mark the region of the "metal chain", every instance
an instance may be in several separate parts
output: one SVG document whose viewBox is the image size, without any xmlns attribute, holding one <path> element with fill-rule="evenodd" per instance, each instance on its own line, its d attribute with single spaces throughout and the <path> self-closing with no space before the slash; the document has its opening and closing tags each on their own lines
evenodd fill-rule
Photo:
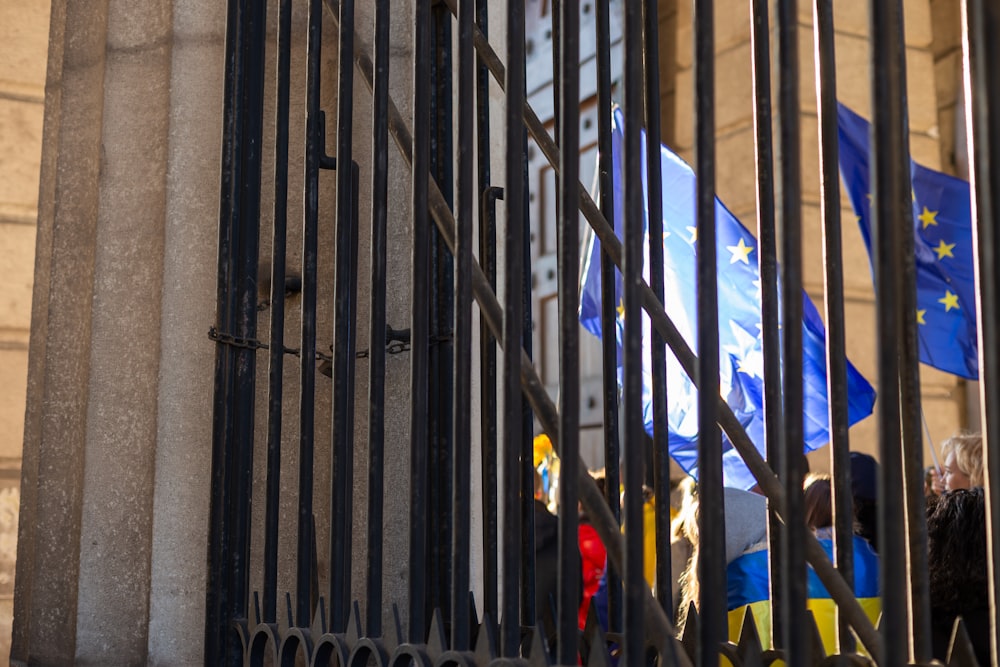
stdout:
<svg viewBox="0 0 1000 667">
<path fill-rule="evenodd" d="M 214 326 L 209 329 L 208 336 L 211 340 L 234 347 L 255 350 L 261 349 L 270 350 L 270 344 L 256 339 L 244 338 L 221 332 Z M 395 355 L 410 351 L 411 347 L 409 341 L 396 340 L 386 345 L 386 354 Z M 450 332 L 446 334 L 431 337 L 429 342 L 431 346 L 453 342 L 453 337 Z M 316 359 L 332 363 L 332 356 L 317 350 L 315 354 Z M 300 358 L 302 350 L 295 348 L 283 347 L 283 352 Z M 360 359 L 369 358 L 370 354 L 369 348 L 355 352 L 355 358 Z M 329 349 L 332 351 L 332 344 Z"/>
</svg>

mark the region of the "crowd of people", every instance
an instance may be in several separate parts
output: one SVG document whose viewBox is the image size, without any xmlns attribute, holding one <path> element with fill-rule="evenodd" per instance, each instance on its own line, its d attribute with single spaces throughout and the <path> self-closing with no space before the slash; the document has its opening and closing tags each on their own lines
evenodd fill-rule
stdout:
<svg viewBox="0 0 1000 667">
<path fill-rule="evenodd" d="M 975 433 L 959 433 L 942 444 L 942 468 L 929 467 L 925 480 L 933 656 L 944 661 L 960 616 L 980 663 L 989 664 L 989 613 L 985 498 L 983 488 L 982 437 Z M 747 609 L 751 610 L 765 647 L 771 644 L 766 499 L 754 490 L 724 489 L 727 581 L 730 639 L 737 640 Z M 878 464 L 873 457 L 853 451 L 850 458 L 853 519 L 854 590 L 856 598 L 873 623 L 877 623 L 881 612 L 877 531 Z M 671 505 L 671 600 L 675 601 L 678 631 L 683 631 L 689 609 L 698 605 L 698 495 L 695 480 L 687 477 L 674 485 L 675 501 Z M 536 554 L 537 606 L 540 616 L 553 613 L 557 575 L 555 539 L 557 520 L 545 502 L 557 478 L 557 468 L 538 458 L 536 442 Z M 583 631 L 592 612 L 607 630 L 607 558 L 603 543 L 581 506 L 579 536 L 581 573 L 578 623 Z M 803 488 L 806 523 L 832 560 L 834 550 L 832 481 L 829 475 L 807 474 Z M 808 575 L 808 608 L 812 612 L 827 655 L 837 652 L 835 603 L 810 567 Z M 646 551 L 644 573 L 651 588 L 656 586 L 652 490 L 643 488 L 647 519 L 643 528 Z M 605 491 L 603 474 L 595 474 L 595 482 Z"/>
</svg>

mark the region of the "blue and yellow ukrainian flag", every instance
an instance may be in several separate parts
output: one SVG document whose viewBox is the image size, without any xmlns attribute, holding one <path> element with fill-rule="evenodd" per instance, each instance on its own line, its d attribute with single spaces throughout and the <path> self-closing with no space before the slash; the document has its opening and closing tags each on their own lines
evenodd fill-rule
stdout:
<svg viewBox="0 0 1000 667">
<path fill-rule="evenodd" d="M 765 649 L 772 646 L 770 633 L 771 617 L 769 596 L 768 551 L 766 547 L 759 550 L 743 554 L 730 563 L 727 569 L 729 639 L 738 641 L 747 607 L 752 610 L 762 644 Z M 854 561 L 855 595 L 873 624 L 877 623 L 881 608 L 878 574 L 879 563 L 878 556 L 867 541 L 858 536 L 854 536 Z M 808 568 L 807 606 L 812 612 L 821 636 L 826 654 L 830 655 L 836 653 L 836 605 L 814 571 Z M 829 539 L 820 539 L 820 543 L 831 558 L 833 554 L 833 542 Z"/>
</svg>

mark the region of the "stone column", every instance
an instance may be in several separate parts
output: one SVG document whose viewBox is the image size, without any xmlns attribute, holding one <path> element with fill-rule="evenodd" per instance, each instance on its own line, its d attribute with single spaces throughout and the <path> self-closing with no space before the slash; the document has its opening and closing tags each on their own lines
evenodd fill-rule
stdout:
<svg viewBox="0 0 1000 667">
<path fill-rule="evenodd" d="M 156 664 L 191 665 L 202 663 L 206 523 L 209 481 L 213 345 L 205 334 L 214 316 L 225 8 L 191 2 L 160 0 L 150 2 L 54 0 L 52 8 L 26 422 L 12 663 L 38 665 Z"/>
</svg>

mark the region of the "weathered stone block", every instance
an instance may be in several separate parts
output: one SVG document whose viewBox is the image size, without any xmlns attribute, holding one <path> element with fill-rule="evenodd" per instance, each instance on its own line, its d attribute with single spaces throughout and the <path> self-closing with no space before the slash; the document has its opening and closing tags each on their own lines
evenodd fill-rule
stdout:
<svg viewBox="0 0 1000 667">
<path fill-rule="evenodd" d="M 0 439 L 0 459 L 20 459 L 21 453 L 24 422 L 28 354 L 25 336 L 18 342 L 11 341 L 13 349 L 0 348 L 0 431 L 3 435 Z M 11 587 L 8 592 L 13 592 Z"/>
<path fill-rule="evenodd" d="M 38 177 L 39 173 L 42 131 L 42 107 L 40 103 L 0 99 L 0 173 L 3 177 L 0 181 L 0 202 L 22 206 L 34 207 L 38 199 Z"/>
<path fill-rule="evenodd" d="M 31 225 L 4 223 L 0 221 L 0 329 L 20 329 L 26 331 L 30 326 L 35 240 L 35 227 Z"/>
<path fill-rule="evenodd" d="M 49 3 L 41 0 L 0 3 L 0 43 L 4 54 L 0 61 L 0 88 L 4 87 L 4 82 L 29 85 L 40 92 L 45 83 L 46 69 L 46 56 L 48 52 Z"/>
<path fill-rule="evenodd" d="M 742 0 L 727 0 L 723 2 L 716 2 L 714 9 L 714 45 L 716 53 L 723 52 L 742 42 L 748 42 L 750 37 L 749 2 Z M 677 61 L 680 68 L 692 67 L 694 42 L 692 7 L 690 2 L 678 2 L 677 21 Z"/>
<path fill-rule="evenodd" d="M 964 96 L 962 61 L 962 53 L 960 49 L 954 49 L 937 58 L 934 64 L 934 71 L 936 91 L 936 101 L 939 106 L 952 105 L 957 103 L 960 96 Z"/>
<path fill-rule="evenodd" d="M 752 74 L 749 42 L 744 42 L 716 56 L 715 96 L 717 101 L 715 122 L 717 132 L 724 132 L 751 123 L 753 111 L 752 102 Z M 694 145 L 694 133 L 693 102 L 684 102 L 694 98 L 694 76 L 692 68 L 678 71 L 677 80 L 678 101 L 676 145 L 681 151 L 690 148 Z"/>
<path fill-rule="evenodd" d="M 933 27 L 933 49 L 936 56 L 940 56 L 948 51 L 961 45 L 961 17 L 960 4 L 958 0 L 930 0 L 931 23 Z"/>
<path fill-rule="evenodd" d="M 857 297 L 864 294 L 868 298 L 874 298 L 869 258 L 861 237 L 860 230 L 849 201 L 844 197 L 841 204 L 841 239 L 843 247 L 842 261 L 845 290 Z M 803 236 L 803 280 L 811 289 L 822 290 L 824 282 L 823 230 L 822 225 L 821 208 L 817 200 L 803 205 L 802 212 Z"/>
</svg>

